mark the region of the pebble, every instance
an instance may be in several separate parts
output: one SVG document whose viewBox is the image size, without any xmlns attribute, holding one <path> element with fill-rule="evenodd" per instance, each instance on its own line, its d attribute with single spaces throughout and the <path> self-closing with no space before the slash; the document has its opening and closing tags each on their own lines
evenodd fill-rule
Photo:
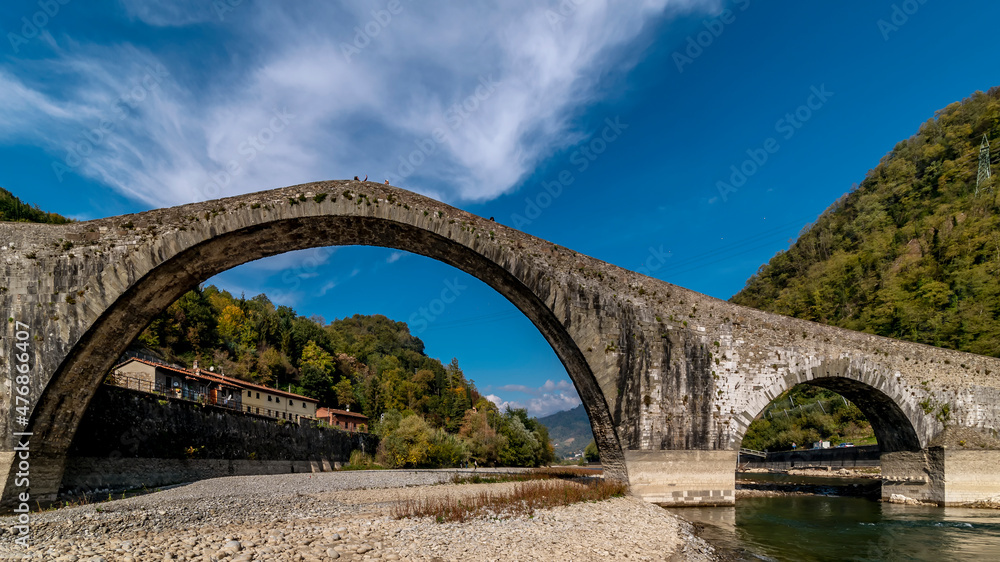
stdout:
<svg viewBox="0 0 1000 562">
<path fill-rule="evenodd" d="M 694 534 L 690 524 L 660 508 L 631 497 L 538 510 L 531 517 L 488 514 L 459 523 L 437 523 L 431 518 L 394 518 L 393 502 L 445 496 L 462 497 L 510 488 L 517 484 L 450 484 L 454 471 L 391 471 L 385 470 L 227 477 L 212 479 L 132 498 L 32 514 L 32 546 L 26 550 L 12 543 L 12 517 L 0 517 L 0 560 L 16 558 L 65 562 L 224 560 L 228 562 L 271 561 L 275 562 L 379 559 L 424 562 L 499 560 L 618 559 L 639 560 L 714 560 L 714 550 Z"/>
</svg>

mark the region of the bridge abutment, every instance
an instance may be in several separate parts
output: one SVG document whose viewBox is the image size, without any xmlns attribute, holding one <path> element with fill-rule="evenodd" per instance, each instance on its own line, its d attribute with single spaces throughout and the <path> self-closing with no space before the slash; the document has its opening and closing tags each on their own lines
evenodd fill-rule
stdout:
<svg viewBox="0 0 1000 562">
<path fill-rule="evenodd" d="M 881 457 L 883 478 L 882 487 L 882 500 L 887 501 L 899 501 L 903 498 L 945 506 L 967 506 L 977 504 L 1000 504 L 1000 450 L 968 450 L 940 447 L 930 447 L 920 451 L 906 451 L 883 453 Z"/>
<path fill-rule="evenodd" d="M 738 451 L 714 450 L 625 450 L 624 454 L 632 493 L 646 501 L 666 506 L 732 506 L 735 502 L 735 472 L 738 456 Z"/>
<path fill-rule="evenodd" d="M 943 450 L 939 448 L 931 448 L 915 451 L 903 451 L 883 452 L 880 457 L 882 476 L 882 501 L 900 501 L 904 499 L 916 500 L 922 502 L 941 504 L 944 500 L 944 459 Z"/>
</svg>

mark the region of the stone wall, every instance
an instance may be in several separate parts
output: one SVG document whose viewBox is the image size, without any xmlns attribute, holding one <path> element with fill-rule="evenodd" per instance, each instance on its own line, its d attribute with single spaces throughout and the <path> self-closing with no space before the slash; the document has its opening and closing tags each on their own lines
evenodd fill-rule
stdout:
<svg viewBox="0 0 1000 562">
<path fill-rule="evenodd" d="M 875 467 L 880 465 L 880 450 L 878 444 L 868 446 L 821 449 L 806 449 L 791 451 L 769 452 L 766 459 L 741 455 L 741 463 L 748 462 L 749 468 L 765 468 L 779 470 L 794 468 L 825 467 Z"/>
<path fill-rule="evenodd" d="M 323 471 L 347 462 L 352 451 L 358 449 L 374 454 L 378 442 L 375 436 L 319 427 L 309 424 L 280 423 L 269 418 L 178 400 L 167 399 L 126 389 L 102 385 L 89 406 L 69 451 L 60 493 L 70 495 L 101 489 L 122 489 L 160 486 L 218 476 Z"/>
</svg>

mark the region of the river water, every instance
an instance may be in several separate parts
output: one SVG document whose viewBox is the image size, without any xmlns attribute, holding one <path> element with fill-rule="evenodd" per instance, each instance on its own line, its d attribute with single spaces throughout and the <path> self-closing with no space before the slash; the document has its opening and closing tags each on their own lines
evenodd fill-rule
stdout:
<svg viewBox="0 0 1000 562">
<path fill-rule="evenodd" d="M 826 495 L 795 495 L 791 496 L 738 499 L 734 508 L 671 508 L 672 512 L 700 525 L 699 535 L 739 560 L 814 561 L 867 561 L 902 560 L 943 562 L 959 560 L 1000 561 L 1000 510 L 896 505 L 863 498 Z"/>
</svg>

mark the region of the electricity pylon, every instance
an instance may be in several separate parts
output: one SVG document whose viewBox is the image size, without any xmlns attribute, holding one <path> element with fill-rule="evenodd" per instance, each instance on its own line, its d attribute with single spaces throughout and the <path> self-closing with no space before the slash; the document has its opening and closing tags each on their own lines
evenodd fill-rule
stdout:
<svg viewBox="0 0 1000 562">
<path fill-rule="evenodd" d="M 980 148 L 979 161 L 979 167 L 975 194 L 978 195 L 980 192 L 981 185 L 991 178 L 990 155 L 990 148 L 988 140 L 985 134 Z M 992 185 L 986 185 L 983 190 L 992 190 Z"/>
</svg>

